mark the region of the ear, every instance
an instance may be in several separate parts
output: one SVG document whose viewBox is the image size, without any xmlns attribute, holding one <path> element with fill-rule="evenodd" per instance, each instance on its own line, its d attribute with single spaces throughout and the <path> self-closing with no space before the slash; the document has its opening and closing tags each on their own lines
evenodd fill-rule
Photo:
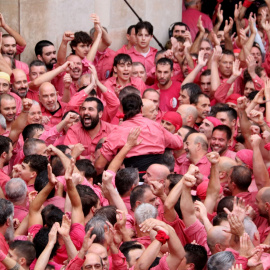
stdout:
<svg viewBox="0 0 270 270">
<path fill-rule="evenodd" d="M 225 178 L 226 174 L 225 172 L 219 171 L 219 178 L 221 179 Z"/>
<path fill-rule="evenodd" d="M 266 202 L 265 205 L 265 209 L 269 214 L 270 208 L 270 203 L 268 202 Z"/>
<path fill-rule="evenodd" d="M 34 171 L 33 172 L 32 171 L 30 175 L 32 175 L 30 177 L 32 178 L 36 178 L 37 174 L 38 173 Z"/>
<path fill-rule="evenodd" d="M 228 140 L 227 147 L 228 145 L 228 147 L 232 145 L 232 140 L 230 140 L 232 139 Z"/>
<path fill-rule="evenodd" d="M 234 128 L 236 125 L 236 120 L 235 118 L 232 122 Z"/>
<path fill-rule="evenodd" d="M 130 35 L 128 34 L 126 34 L 126 38 L 129 42 L 130 38 Z"/>
<path fill-rule="evenodd" d="M 134 210 L 142 203 L 140 201 L 136 201 L 135 206 L 136 206 Z"/>
<path fill-rule="evenodd" d="M 117 73 L 117 67 L 115 66 L 113 66 L 114 73 Z"/>
<path fill-rule="evenodd" d="M 265 108 L 263 107 L 259 107 L 259 111 L 263 113 L 265 112 Z"/>
<path fill-rule="evenodd" d="M 233 182 L 231 182 L 233 189 L 236 189 L 237 187 L 235 183 Z"/>
<path fill-rule="evenodd" d="M 43 59 L 41 55 L 37 55 L 37 59 L 43 62 Z"/>
<path fill-rule="evenodd" d="M 90 210 L 90 212 L 92 212 L 93 216 L 94 214 L 97 209 L 93 206 L 92 206 Z"/>
<path fill-rule="evenodd" d="M 219 252 L 223 251 L 220 245 L 221 244 L 216 243 L 218 244 L 215 244 L 215 248 L 217 252 Z"/>
<path fill-rule="evenodd" d="M 194 263 L 190 263 L 186 265 L 186 269 L 191 270 L 195 269 L 195 267 Z"/>
<path fill-rule="evenodd" d="M 26 259 L 23 257 L 21 257 L 21 259 L 20 257 L 18 261 L 19 265 L 22 265 L 20 266 L 26 265 Z"/>
<path fill-rule="evenodd" d="M 2 160 L 3 159 L 6 159 L 7 153 L 5 152 L 4 151 L 1 155 Z"/>
<path fill-rule="evenodd" d="M 99 114 L 99 118 L 100 120 L 103 114 L 103 112 L 101 111 L 97 114 Z"/>
</svg>

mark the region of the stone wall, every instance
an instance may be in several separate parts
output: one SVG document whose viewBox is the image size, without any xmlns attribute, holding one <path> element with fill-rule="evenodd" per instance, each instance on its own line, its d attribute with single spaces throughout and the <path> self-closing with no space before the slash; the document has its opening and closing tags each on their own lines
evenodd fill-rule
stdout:
<svg viewBox="0 0 270 270">
<path fill-rule="evenodd" d="M 91 13 L 97 13 L 100 17 L 103 26 L 107 27 L 113 41 L 111 48 L 116 50 L 122 46 L 125 42 L 125 35 L 127 27 L 132 24 L 136 24 L 138 20 L 123 0 L 27 0 L 0 0 L 0 11 L 4 16 L 6 22 L 20 33 L 27 40 L 27 46 L 20 58 L 28 64 L 35 58 L 34 51 L 35 44 L 40 40 L 47 39 L 53 42 L 57 49 L 61 42 L 62 36 L 65 31 L 77 31 L 82 30 L 87 32 L 94 26 L 89 17 Z M 154 27 L 154 34 L 161 43 L 165 44 L 168 37 L 168 28 L 171 23 L 181 20 L 182 0 L 128 0 L 130 4 L 142 19 L 150 21 Z M 159 49 L 158 45 L 153 39 L 150 45 Z"/>
</svg>

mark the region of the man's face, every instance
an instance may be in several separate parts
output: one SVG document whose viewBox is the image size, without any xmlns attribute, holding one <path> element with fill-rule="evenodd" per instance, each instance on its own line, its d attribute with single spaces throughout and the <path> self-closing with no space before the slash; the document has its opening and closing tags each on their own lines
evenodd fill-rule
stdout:
<svg viewBox="0 0 270 270">
<path fill-rule="evenodd" d="M 252 81 L 248 81 L 245 85 L 244 92 L 244 96 L 248 97 L 248 96 L 251 92 L 255 91 L 255 87 L 253 82 Z"/>
<path fill-rule="evenodd" d="M 10 85 L 8 81 L 2 78 L 0 78 L 0 95 L 6 93 L 8 93 L 10 88 Z"/>
<path fill-rule="evenodd" d="M 266 21 L 269 21 L 269 11 L 268 7 L 262 7 L 258 9 L 257 16 L 257 20 L 258 28 L 261 29 L 262 29 L 262 23 L 261 25 L 262 19 L 262 15 L 263 9 L 266 13 Z"/>
<path fill-rule="evenodd" d="M 200 133 L 206 134 L 205 135 L 209 141 L 212 136 L 212 133 L 214 126 L 209 120 L 205 119 L 202 122 L 202 123 L 199 128 Z"/>
<path fill-rule="evenodd" d="M 181 36 L 183 36 L 184 35 L 186 31 L 186 27 L 185 26 L 175 25 L 174 29 L 173 30 L 173 37 L 176 37 L 174 38 Z"/>
<path fill-rule="evenodd" d="M 132 71 L 132 63 L 130 62 L 125 62 L 122 60 L 121 60 L 114 69 L 115 73 L 117 73 L 117 76 L 119 80 L 124 81 L 128 81 L 130 79 Z"/>
<path fill-rule="evenodd" d="M 13 147 L 12 143 L 10 143 L 9 148 L 9 150 L 6 157 L 5 164 L 6 166 L 8 164 L 13 155 Z"/>
<path fill-rule="evenodd" d="M 10 224 L 8 228 L 7 228 L 4 236 L 6 241 L 9 242 L 13 241 L 14 237 L 14 231 L 13 220 L 13 216 L 11 217 L 9 217 Z"/>
<path fill-rule="evenodd" d="M 136 46 L 137 40 L 135 31 L 135 27 L 133 27 L 130 34 L 127 34 L 126 37 L 130 45 L 134 46 L 135 44 Z"/>
<path fill-rule="evenodd" d="M 151 91 L 147 92 L 144 94 L 144 98 L 147 99 L 151 100 L 156 105 L 156 109 L 160 108 L 159 107 L 160 98 L 159 94 L 155 92 L 149 92 Z"/>
<path fill-rule="evenodd" d="M 57 93 L 53 85 L 45 85 L 47 86 L 43 87 L 40 89 L 39 98 L 40 103 L 49 111 L 52 112 L 56 111 L 58 106 L 57 101 Z"/>
<path fill-rule="evenodd" d="M 104 268 L 104 270 L 109 270 L 110 266 L 108 255 L 107 251 L 105 247 L 99 244 L 94 244 L 94 246 L 89 248 L 88 252 L 93 253 L 97 255 L 101 258 Z M 102 208 L 100 207 L 96 209 Z"/>
<path fill-rule="evenodd" d="M 69 61 L 73 62 L 74 67 L 71 70 L 70 68 L 70 72 L 69 72 L 72 79 L 72 80 L 76 81 L 81 77 L 82 71 L 82 62 L 80 58 L 76 55 L 71 55 L 66 59 Z"/>
<path fill-rule="evenodd" d="M 180 95 L 178 99 L 179 101 L 179 105 L 186 104 L 190 104 L 190 98 L 186 90 L 180 90 Z"/>
<path fill-rule="evenodd" d="M 188 137 L 185 143 L 184 144 L 184 148 L 186 152 L 186 155 L 187 159 L 190 159 L 192 155 L 193 156 L 196 152 L 196 145 L 194 143 L 194 137 L 192 136 L 188 136 Z"/>
<path fill-rule="evenodd" d="M 26 74 L 22 71 L 16 71 L 18 72 L 14 73 L 14 83 L 12 84 L 12 88 L 13 92 L 17 94 L 18 96 L 22 98 L 26 97 L 27 93 L 29 88 L 28 89 L 28 84 Z"/>
<path fill-rule="evenodd" d="M 175 126 L 170 122 L 162 119 L 161 121 L 161 125 L 167 130 L 171 133 L 174 134 L 175 132 Z"/>
<path fill-rule="evenodd" d="M 171 82 L 172 72 L 170 66 L 171 65 L 165 64 L 167 65 L 162 65 L 158 64 L 156 68 L 156 78 L 157 80 L 161 86 L 165 86 L 169 84 Z"/>
<path fill-rule="evenodd" d="M 224 132 L 225 131 L 215 130 L 212 135 L 210 142 L 210 146 L 212 150 L 213 151 L 218 152 L 220 155 L 224 153 L 228 148 L 229 141 L 228 141 L 226 133 Z"/>
<path fill-rule="evenodd" d="M 147 78 L 147 75 L 145 70 L 143 66 L 141 65 L 135 65 L 137 66 L 132 66 L 132 76 L 134 77 L 138 77 L 140 78 L 145 82 Z"/>
<path fill-rule="evenodd" d="M 211 84 L 211 76 L 201 76 L 200 79 L 200 85 L 203 93 L 209 96 L 210 97 L 212 93 Z"/>
<path fill-rule="evenodd" d="M 210 102 L 209 98 L 208 98 L 204 96 L 200 96 L 198 102 L 196 106 L 196 108 L 198 112 L 198 118 L 202 118 L 203 119 L 208 116 L 208 115 L 210 111 Z"/>
<path fill-rule="evenodd" d="M 31 124 L 41 124 L 42 120 L 42 114 L 41 109 L 39 104 L 35 104 L 33 105 L 32 105 L 29 111 L 28 116 L 28 123 Z"/>
<path fill-rule="evenodd" d="M 16 112 L 16 104 L 15 99 L 2 99 L 1 102 L 1 106 L 0 111 L 1 113 L 5 118 L 8 124 L 14 121 L 15 120 Z"/>
<path fill-rule="evenodd" d="M 219 63 L 219 69 L 221 73 L 224 77 L 230 77 L 232 73 L 232 70 L 234 58 L 232 55 L 223 55 L 221 58 L 220 62 Z"/>
<path fill-rule="evenodd" d="M 181 65 L 182 72 L 184 76 L 185 79 L 188 75 L 189 73 L 189 68 L 188 61 L 185 59 L 183 62 L 182 67 Z"/>
<path fill-rule="evenodd" d="M 101 263 L 101 260 L 99 256 L 95 254 L 92 253 L 88 253 L 86 256 L 86 258 L 84 262 L 83 267 L 82 269 L 85 270 L 90 270 L 88 269 L 94 270 L 92 269 L 97 270 L 103 270 L 104 268 Z"/>
<path fill-rule="evenodd" d="M 212 53 L 212 49 L 210 45 L 207 41 L 202 41 L 200 48 L 200 51 L 204 51 L 205 55 L 204 53 L 204 59 L 210 60 L 209 59 Z"/>
<path fill-rule="evenodd" d="M 157 116 L 158 112 L 154 103 L 152 105 L 148 105 L 147 107 L 142 109 L 143 115 L 145 117 L 151 120 L 155 121 Z"/>
<path fill-rule="evenodd" d="M 81 42 L 79 43 L 78 43 L 76 47 L 72 47 L 75 52 L 75 54 L 81 58 L 82 59 L 84 59 L 87 55 L 90 49 L 90 44 L 86 44 Z"/>
<path fill-rule="evenodd" d="M 16 53 L 16 40 L 12 37 L 4 37 L 2 40 L 2 49 L 1 47 L 2 54 L 6 54 L 13 58 L 15 57 Z"/>
<path fill-rule="evenodd" d="M 54 67 L 52 66 L 57 63 L 56 52 L 55 47 L 52 45 L 48 46 L 46 46 L 42 48 L 42 55 L 38 55 L 37 58 L 45 63 L 46 66 L 48 70 L 50 70 Z"/>
<path fill-rule="evenodd" d="M 229 118 L 228 114 L 225 112 L 219 112 L 216 114 L 216 118 L 220 120 L 223 124 L 228 126 L 229 128 L 233 129 L 235 126 L 235 121 L 231 121 Z"/>
<path fill-rule="evenodd" d="M 31 81 L 35 80 L 37 78 L 41 75 L 45 73 L 46 73 L 46 68 L 43 66 L 32 66 L 29 71 L 29 77 Z"/>
<path fill-rule="evenodd" d="M 36 147 L 36 152 L 34 154 L 38 155 L 42 155 L 43 156 L 48 157 L 47 148 L 46 144 L 44 143 L 38 143 Z"/>
<path fill-rule="evenodd" d="M 147 30 L 145 29 L 141 29 L 136 36 L 137 40 L 137 46 L 142 49 L 147 49 L 149 46 L 149 44 L 153 36 L 149 34 Z"/>
<path fill-rule="evenodd" d="M 261 66 L 262 62 L 262 55 L 260 50 L 256 47 L 252 47 L 251 52 L 251 53 L 254 58 L 256 62 L 257 67 L 258 66 Z"/>
<path fill-rule="evenodd" d="M 14 250 L 9 249 L 8 254 L 8 256 L 14 260 L 14 261 L 19 262 L 20 257 L 17 253 L 15 248 Z"/>
<path fill-rule="evenodd" d="M 35 173 L 36 172 L 32 171 L 29 165 L 29 164 L 22 162 L 21 166 L 19 168 L 19 177 L 21 178 L 27 183 L 34 177 Z"/>
<path fill-rule="evenodd" d="M 268 218 L 268 214 L 265 208 L 265 202 L 263 202 L 263 200 L 261 198 L 262 192 L 259 191 L 257 195 L 256 196 L 256 204 L 258 208 L 260 216 L 267 218 Z"/>
<path fill-rule="evenodd" d="M 129 251 L 128 256 L 129 259 L 128 264 L 129 268 L 131 268 L 134 264 L 135 266 L 135 264 L 141 256 L 144 251 L 144 249 L 133 249 Z"/>
<path fill-rule="evenodd" d="M 97 103 L 94 101 L 90 101 L 88 102 L 84 102 L 81 107 L 80 110 L 81 122 L 85 130 L 91 130 L 95 128 L 98 124 L 102 115 L 102 111 L 98 113 L 97 107 Z"/>
<path fill-rule="evenodd" d="M 143 175 L 144 183 L 149 184 L 153 181 L 156 181 L 157 179 L 157 173 L 154 167 L 153 166 L 149 166 L 144 176 Z"/>
<path fill-rule="evenodd" d="M 154 195 L 150 189 L 146 189 L 144 195 L 143 199 L 143 203 L 148 203 L 156 207 L 157 209 L 160 204 L 160 201 L 159 201 L 157 196 Z"/>
<path fill-rule="evenodd" d="M 220 45 L 224 45 L 225 43 L 224 31 L 220 31 L 222 30 L 218 31 L 217 35 L 217 39 L 220 41 Z"/>
</svg>

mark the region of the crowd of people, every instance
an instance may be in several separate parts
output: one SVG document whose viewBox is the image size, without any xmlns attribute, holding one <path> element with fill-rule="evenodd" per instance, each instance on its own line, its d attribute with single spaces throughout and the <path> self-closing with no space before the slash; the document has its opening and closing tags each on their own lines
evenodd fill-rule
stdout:
<svg viewBox="0 0 270 270">
<path fill-rule="evenodd" d="M 252 0 L 235 1 L 234 10 L 223 10 L 226 1 L 217 1 L 212 15 L 202 14 L 202 0 L 185 0 L 182 21 L 169 26 L 169 39 L 162 50 L 150 46 L 154 31 L 153 25 L 145 20 L 128 27 L 126 35 L 127 43 L 117 51 L 110 49 L 112 41 L 107 29 L 103 27 L 97 14 L 90 15 L 94 26 L 89 32 L 65 32 L 58 50 L 51 41 L 41 40 L 34 47 L 36 59 L 29 63 L 20 62 L 18 55 L 23 54 L 27 41 L 5 21 L 4 14 L 0 14 L 0 247 L 0 269 L 25 270 L 71 270 L 90 269 L 121 270 L 132 269 L 209 270 L 270 269 L 270 53 L 270 0 L 260 2 Z"/>
</svg>

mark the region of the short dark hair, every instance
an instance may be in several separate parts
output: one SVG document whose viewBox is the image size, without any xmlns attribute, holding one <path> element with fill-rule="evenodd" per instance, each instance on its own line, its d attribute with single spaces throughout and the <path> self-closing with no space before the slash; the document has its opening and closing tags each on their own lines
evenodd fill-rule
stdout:
<svg viewBox="0 0 270 270">
<path fill-rule="evenodd" d="M 42 55 L 43 51 L 43 47 L 52 46 L 53 46 L 55 45 L 51 42 L 47 40 L 42 40 L 38 42 L 35 46 L 35 55 L 38 56 L 38 55 Z"/>
<path fill-rule="evenodd" d="M 125 97 L 130 94 L 135 94 L 139 96 L 141 95 L 140 91 L 136 88 L 132 86 L 127 86 L 123 88 L 120 92 L 118 97 L 120 101 L 120 103 L 123 99 Z"/>
<path fill-rule="evenodd" d="M 160 95 L 160 93 L 156 90 L 152 88 L 147 88 L 143 93 L 142 98 L 144 98 L 146 93 L 150 92 L 158 94 L 159 97 Z"/>
<path fill-rule="evenodd" d="M 130 199 L 130 203 L 132 211 L 133 210 L 135 210 L 136 202 L 143 199 L 145 191 L 148 189 L 152 190 L 151 189 L 150 186 L 146 184 L 141 185 L 137 186 L 131 191 Z"/>
<path fill-rule="evenodd" d="M 127 34 L 130 35 L 133 28 L 135 29 L 135 25 L 130 25 L 127 30 Z"/>
<path fill-rule="evenodd" d="M 101 216 L 105 218 L 114 226 L 117 221 L 116 216 L 117 212 L 116 211 L 116 207 L 111 205 L 106 206 L 102 207 L 95 212 L 94 216 Z"/>
<path fill-rule="evenodd" d="M 161 159 L 161 163 L 167 167 L 172 174 L 174 171 L 175 163 L 175 159 L 173 155 L 172 150 L 168 148 L 166 148 L 163 154 Z"/>
<path fill-rule="evenodd" d="M 204 97 L 209 99 L 209 96 L 205 95 L 207 94 L 202 93 L 198 93 L 198 94 L 190 96 L 190 104 L 194 104 L 197 105 L 199 101 L 200 97 Z"/>
<path fill-rule="evenodd" d="M 132 61 L 131 57 L 127 54 L 121 53 L 117 55 L 116 55 L 114 59 L 113 66 L 115 67 L 119 64 L 124 63 L 128 63 L 132 64 Z"/>
<path fill-rule="evenodd" d="M 72 48 L 75 47 L 80 43 L 86 44 L 89 45 L 92 43 L 92 40 L 88 33 L 83 31 L 78 31 L 80 32 L 75 32 L 74 35 L 74 39 L 70 42 L 70 46 L 72 51 L 72 54 L 75 54 L 75 50 Z"/>
<path fill-rule="evenodd" d="M 142 245 L 135 241 L 126 241 L 128 242 L 123 242 L 120 247 L 121 248 L 119 248 L 121 252 L 122 252 L 126 259 L 128 263 L 130 263 L 130 259 L 129 252 L 132 250 L 138 249 L 142 249 Z"/>
<path fill-rule="evenodd" d="M 84 101 L 83 103 L 88 102 L 93 102 L 93 101 L 97 103 L 97 111 L 100 112 L 104 110 L 104 106 L 101 100 L 95 97 L 87 97 Z"/>
<path fill-rule="evenodd" d="M 135 31 L 136 35 L 138 34 L 140 30 L 145 29 L 147 30 L 145 31 L 147 31 L 149 35 L 153 35 L 153 26 L 150 22 L 146 21 L 140 21 L 142 22 L 138 22 L 135 27 Z"/>
<path fill-rule="evenodd" d="M 41 66 L 45 67 L 45 70 L 47 70 L 47 68 L 44 62 L 43 62 L 39 60 L 34 60 L 30 63 L 29 68 L 30 69 L 32 68 L 30 67 L 37 66 Z"/>
<path fill-rule="evenodd" d="M 43 222 L 43 225 L 48 227 L 51 228 L 55 222 L 57 222 L 61 225 L 62 224 L 62 220 L 64 213 L 60 208 L 52 204 L 50 204 L 48 205 L 42 209 L 41 214 Z"/>
<path fill-rule="evenodd" d="M 33 138 L 34 134 L 35 134 L 36 130 L 44 130 L 44 126 L 41 124 L 30 124 L 28 125 L 24 128 L 22 132 L 23 140 L 25 141 L 30 138 Z"/>
<path fill-rule="evenodd" d="M 128 167 L 118 171 L 115 178 L 115 184 L 120 196 L 122 196 L 126 193 L 131 190 L 132 187 L 136 182 L 139 176 L 139 173 L 137 168 Z"/>
<path fill-rule="evenodd" d="M 232 108 L 226 104 L 228 106 L 223 106 L 217 109 L 215 113 L 216 113 L 215 115 L 216 117 L 217 113 L 222 112 L 226 112 L 230 120 L 232 121 L 237 119 L 237 114 L 236 110 Z"/>
<path fill-rule="evenodd" d="M 222 54 L 225 55 L 230 55 L 234 57 L 235 58 L 234 52 L 232 50 L 228 50 L 226 49 L 222 51 Z"/>
<path fill-rule="evenodd" d="M 194 83 L 187 83 L 183 85 L 182 84 L 181 89 L 182 91 L 186 90 L 189 97 L 191 98 L 193 96 L 197 95 L 198 93 L 202 93 L 201 88 L 199 87 L 200 86 Z"/>
<path fill-rule="evenodd" d="M 200 77 L 205 76 L 211 76 L 211 70 L 210 69 L 206 69 L 208 70 L 204 70 L 201 74 Z"/>
<path fill-rule="evenodd" d="M 217 213 L 221 213 L 224 212 L 225 214 L 224 208 L 226 208 L 230 211 L 234 210 L 233 209 L 234 196 L 227 196 L 223 198 L 219 201 L 219 202 L 217 206 Z"/>
<path fill-rule="evenodd" d="M 31 170 L 36 172 L 37 174 L 47 169 L 48 163 L 49 163 L 47 157 L 40 155 L 28 155 L 30 156 L 26 156 L 23 161 L 24 163 L 28 164 Z"/>
<path fill-rule="evenodd" d="M 16 250 L 16 252 L 18 255 L 18 257 L 24 257 L 26 260 L 26 266 L 28 266 L 29 267 L 36 257 L 36 252 L 34 244 L 30 241 L 15 240 L 15 241 L 10 244 L 9 247 L 12 250 Z"/>
<path fill-rule="evenodd" d="M 192 263 L 194 264 L 194 269 L 197 270 L 203 270 L 206 264 L 208 259 L 206 250 L 203 246 L 195 244 L 186 244 L 184 248 L 186 253 L 185 258 L 186 256 L 186 262 L 187 264 Z"/>
<path fill-rule="evenodd" d="M 226 136 L 227 140 L 230 140 L 232 136 L 232 132 L 230 128 L 226 125 L 219 125 L 215 127 L 214 126 L 212 133 L 213 134 L 215 130 L 221 131 L 226 133 Z"/>
<path fill-rule="evenodd" d="M 85 217 L 88 215 L 92 207 L 97 207 L 97 206 L 99 199 L 95 192 L 94 193 L 93 189 L 88 186 L 79 184 L 79 185 L 76 186 L 76 188 L 80 197 L 82 205 L 82 209 Z"/>
<path fill-rule="evenodd" d="M 157 61 L 156 66 L 157 67 L 159 65 L 170 65 L 170 69 L 172 72 L 173 68 L 173 61 L 171 59 L 164 57 L 162 58 L 161 58 Z"/>
<path fill-rule="evenodd" d="M 0 156 L 3 152 L 8 153 L 10 149 L 10 144 L 12 144 L 12 140 L 9 138 L 5 136 L 0 135 Z"/>
<path fill-rule="evenodd" d="M 220 225 L 222 221 L 226 221 L 228 220 L 227 215 L 227 213 L 223 212 L 221 212 L 217 214 L 213 219 L 213 226 L 218 226 Z"/>
<path fill-rule="evenodd" d="M 252 179 L 252 174 L 250 169 L 245 166 L 239 165 L 241 166 L 236 166 L 232 167 L 231 180 L 231 182 L 234 182 L 238 189 L 242 191 L 247 191 L 249 186 L 250 186 Z"/>
<path fill-rule="evenodd" d="M 37 176 L 35 180 L 34 187 L 37 192 L 39 192 L 47 185 L 49 181 L 48 177 L 48 173 L 47 170 L 43 170 L 45 171 L 40 172 Z M 47 199 L 54 197 L 55 193 L 55 189 L 53 189 L 48 196 Z"/>
<path fill-rule="evenodd" d="M 123 121 L 127 120 L 133 117 L 141 112 L 142 104 L 142 102 L 141 97 L 136 94 L 129 94 L 123 98 L 121 102 L 123 109 L 123 111 L 125 115 Z"/>
<path fill-rule="evenodd" d="M 47 245 L 48 243 L 49 238 L 50 228 L 46 227 L 43 227 L 38 231 L 33 240 L 33 244 L 35 245 L 36 254 L 36 258 L 38 258 L 41 254 Z M 56 254 L 58 247 L 59 249 L 59 244 L 57 240 L 51 252 L 49 259 L 52 259 Z"/>
<path fill-rule="evenodd" d="M 182 179 L 183 175 L 179 174 L 169 174 L 167 177 L 167 178 L 170 182 L 169 189 L 170 192 L 176 184 Z"/>
<path fill-rule="evenodd" d="M 39 144 L 45 144 L 46 146 L 46 143 L 42 140 L 34 138 L 30 138 L 26 140 L 23 147 L 23 152 L 25 156 L 26 156 L 30 155 L 35 154 L 36 146 Z"/>
<path fill-rule="evenodd" d="M 86 159 L 81 159 L 76 161 L 76 167 L 77 167 L 79 171 L 84 172 L 84 175 L 87 180 L 88 180 L 95 177 L 97 173 L 95 168 L 91 162 L 90 160 Z"/>
</svg>

